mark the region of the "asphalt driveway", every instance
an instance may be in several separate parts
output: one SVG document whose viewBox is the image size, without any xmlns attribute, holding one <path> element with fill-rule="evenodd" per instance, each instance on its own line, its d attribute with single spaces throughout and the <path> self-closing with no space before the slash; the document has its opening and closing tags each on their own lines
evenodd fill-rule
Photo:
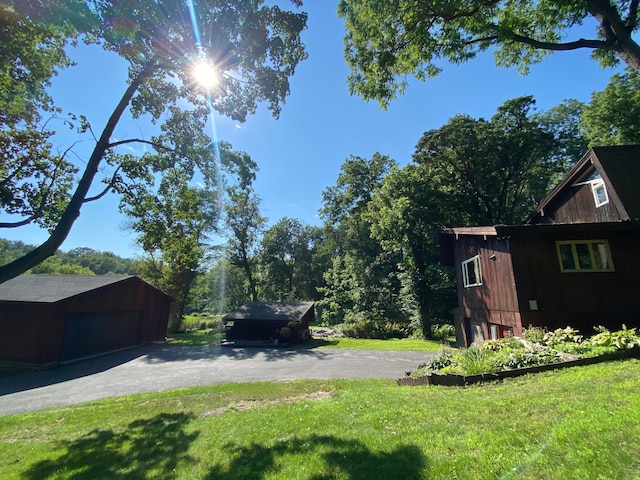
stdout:
<svg viewBox="0 0 640 480">
<path fill-rule="evenodd" d="M 341 379 L 364 378 L 396 379 L 408 371 L 436 356 L 434 352 L 295 349 L 279 348 L 236 348 L 216 346 L 194 347 L 171 346 L 166 344 L 144 346 L 58 367 L 52 370 L 24 373 L 0 380 L 0 416 L 27 412 L 51 407 L 72 405 L 94 400 L 138 393 L 162 391 L 180 388 L 221 383 L 303 379 Z"/>
</svg>

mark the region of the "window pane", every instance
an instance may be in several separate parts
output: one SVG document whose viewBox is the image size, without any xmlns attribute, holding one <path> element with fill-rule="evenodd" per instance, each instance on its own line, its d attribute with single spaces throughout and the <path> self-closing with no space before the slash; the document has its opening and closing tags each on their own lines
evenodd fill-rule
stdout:
<svg viewBox="0 0 640 480">
<path fill-rule="evenodd" d="M 463 282 L 465 287 L 481 285 L 480 267 L 479 262 L 479 258 L 477 256 L 462 262 L 462 266 Z"/>
<path fill-rule="evenodd" d="M 589 244 L 583 243 L 576 243 L 575 246 L 578 259 L 578 264 L 580 269 L 590 270 L 594 268 L 592 262 L 590 253 Z"/>
<path fill-rule="evenodd" d="M 467 264 L 467 265 L 469 269 L 469 283 L 473 285 L 478 283 L 477 273 L 476 268 L 476 263 L 477 262 L 473 261 Z"/>
<path fill-rule="evenodd" d="M 595 269 L 606 270 L 611 270 L 612 268 L 608 253 L 607 244 L 605 243 L 594 243 L 592 245 L 595 264 Z"/>
<path fill-rule="evenodd" d="M 576 268 L 571 246 L 570 244 L 560 244 L 559 247 L 560 257 L 563 270 L 575 270 Z"/>
<path fill-rule="evenodd" d="M 604 184 L 599 186 L 598 186 L 594 189 L 597 202 L 596 202 L 598 206 L 608 203 L 608 199 L 606 191 Z"/>
</svg>

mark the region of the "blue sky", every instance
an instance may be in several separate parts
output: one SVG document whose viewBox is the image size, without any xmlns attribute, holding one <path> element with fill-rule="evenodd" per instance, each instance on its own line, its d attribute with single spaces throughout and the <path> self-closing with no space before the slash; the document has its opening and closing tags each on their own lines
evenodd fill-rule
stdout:
<svg viewBox="0 0 640 480">
<path fill-rule="evenodd" d="M 445 65 L 441 75 L 424 83 L 412 81 L 404 95 L 392 103 L 385 112 L 376 104 L 349 95 L 346 80 L 348 69 L 343 59 L 343 22 L 336 17 L 336 0 L 307 0 L 302 10 L 309 13 L 308 28 L 302 35 L 310 57 L 299 66 L 291 82 L 291 92 L 277 121 L 265 107 L 241 125 L 216 115 L 216 127 L 219 139 L 230 142 L 234 149 L 247 152 L 260 167 L 254 188 L 262 199 L 261 209 L 272 225 L 284 216 L 295 218 L 306 224 L 321 224 L 318 215 L 324 190 L 334 184 L 345 159 L 352 155 L 369 158 L 376 152 L 388 155 L 401 164 L 409 162 L 415 146 L 424 131 L 441 127 L 455 114 L 464 113 L 476 118 L 490 118 L 504 101 L 523 95 L 534 95 L 539 110 L 548 110 L 569 97 L 588 102 L 593 92 L 604 89 L 615 70 L 604 70 L 583 51 L 557 53 L 532 68 L 529 76 L 520 76 L 515 70 L 495 67 L 491 54 L 485 54 L 464 65 Z M 71 53 L 78 65 L 61 73 L 54 81 L 52 92 L 57 103 L 66 111 L 86 115 L 98 134 L 126 86 L 126 64 L 116 57 L 97 48 L 84 46 Z M 118 212 L 115 194 L 85 206 L 71 233 L 61 248 L 65 251 L 77 247 L 88 247 L 132 258 L 141 253 L 135 246 L 135 237 L 126 228 L 125 220 Z M 0 231 L 0 237 L 38 245 L 46 238 L 46 232 L 34 227 Z M 150 138 L 155 128 L 144 122 L 125 121 L 115 131 L 119 139 L 134 137 Z M 93 145 L 85 138 L 73 148 L 81 163 Z M 60 148 L 64 149 L 77 139 L 66 131 L 60 137 Z M 587 30 L 585 36 L 594 37 L 593 30 Z"/>
</svg>

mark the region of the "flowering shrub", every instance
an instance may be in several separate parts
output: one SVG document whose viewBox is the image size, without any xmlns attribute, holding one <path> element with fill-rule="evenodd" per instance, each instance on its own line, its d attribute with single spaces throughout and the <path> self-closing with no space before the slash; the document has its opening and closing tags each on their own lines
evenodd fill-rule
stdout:
<svg viewBox="0 0 640 480">
<path fill-rule="evenodd" d="M 563 358 L 560 352 L 573 354 L 580 357 L 591 357 L 622 350 L 640 347 L 640 339 L 635 328 L 627 329 L 624 325 L 621 331 L 611 332 L 603 327 L 597 327 L 597 334 L 586 340 L 573 328 L 558 329 L 550 332 L 535 327 L 526 331 L 534 333 L 526 340 L 530 341 L 533 336 L 541 341 L 528 347 L 517 338 L 513 337 L 486 341 L 479 347 L 474 346 L 456 351 L 444 351 L 430 362 L 419 366 L 417 370 L 410 372 L 410 376 L 420 376 L 430 372 L 442 374 L 457 374 L 464 375 L 487 374 L 503 370 L 523 368 L 561 362 Z"/>
</svg>

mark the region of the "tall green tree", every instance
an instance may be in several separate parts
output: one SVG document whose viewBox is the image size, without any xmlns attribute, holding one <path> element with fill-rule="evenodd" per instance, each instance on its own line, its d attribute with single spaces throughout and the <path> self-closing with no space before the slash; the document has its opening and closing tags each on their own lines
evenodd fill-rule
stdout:
<svg viewBox="0 0 640 480">
<path fill-rule="evenodd" d="M 600 146 L 633 144 L 640 143 L 640 72 L 628 68 L 625 73 L 614 75 L 603 91 L 593 93 L 590 102 L 584 106 L 583 112 L 580 118 L 580 123 L 591 146 Z"/>
<path fill-rule="evenodd" d="M 568 167 L 581 158 L 588 148 L 589 144 L 586 133 L 581 123 L 581 119 L 585 108 L 585 104 L 575 99 L 568 99 L 546 111 L 533 115 L 533 118 L 539 122 L 541 127 L 546 131 L 552 134 L 558 147 L 556 160 L 559 164 L 566 163 Z"/>
<path fill-rule="evenodd" d="M 122 192 L 125 200 L 122 204 L 122 211 L 131 219 L 130 228 L 138 234 L 137 241 L 150 259 L 147 271 L 152 274 L 149 280 L 174 298 L 170 325 L 173 330 L 179 329 L 190 297 L 191 286 L 197 275 L 204 272 L 203 268 L 207 242 L 210 234 L 218 231 L 223 214 L 223 205 L 227 182 L 234 181 L 243 186 L 249 186 L 254 177 L 255 164 L 248 155 L 230 151 L 230 145 L 222 143 L 218 149 L 211 145 L 210 138 L 204 132 L 206 112 L 171 108 L 171 117 L 165 124 L 161 137 L 154 139 L 154 143 L 162 142 L 168 147 L 154 155 L 147 155 L 147 164 L 154 167 L 148 174 L 158 181 L 157 188 L 151 180 Z"/>
<path fill-rule="evenodd" d="M 250 188 L 234 186 L 229 191 L 229 200 L 226 206 L 227 225 L 230 231 L 228 243 L 229 260 L 231 264 L 241 269 L 246 279 L 249 298 L 253 301 L 259 301 L 257 270 L 259 260 L 258 253 L 260 236 L 265 227 L 267 219 L 260 214 L 259 207 L 260 199 Z"/>
<path fill-rule="evenodd" d="M 382 248 L 380 242 L 371 235 L 371 218 L 367 216 L 368 206 L 377 190 L 397 162 L 376 152 L 370 159 L 354 156 L 347 158 L 343 164 L 335 185 L 323 191 L 323 205 L 321 212 L 329 245 L 334 249 L 332 265 L 325 274 L 326 285 L 321 289 L 325 296 L 319 304 L 322 314 L 330 323 L 347 321 L 376 323 L 398 320 L 402 315 L 397 296 L 399 285 L 397 264 L 399 258 Z"/>
<path fill-rule="evenodd" d="M 475 119 L 467 115 L 456 115 L 440 128 L 425 132 L 416 147 L 413 160 L 422 166 L 434 189 L 447 195 L 450 201 L 466 218 L 455 218 L 460 224 L 475 225 L 513 224 L 521 222 L 566 169 L 567 163 L 558 158 L 559 146 L 555 141 L 553 133 L 544 128 L 532 111 L 535 102 L 532 97 L 521 97 L 505 102 L 490 120 Z"/>
<path fill-rule="evenodd" d="M 405 294 L 410 300 L 403 305 L 409 317 L 413 304 L 417 308 L 422 335 L 426 338 L 432 338 L 432 322 L 434 318 L 443 321 L 448 321 L 448 310 L 454 307 L 455 293 L 453 277 L 450 270 L 439 266 L 439 235 L 442 228 L 452 221 L 456 213 L 447 196 L 436 190 L 425 168 L 421 165 L 409 164 L 402 168 L 395 168 L 386 176 L 382 185 L 375 193 L 369 205 L 368 213 L 371 223 L 371 234 L 374 239 L 378 240 L 385 251 L 392 252 L 399 260 L 399 267 L 402 273 L 399 277 Z"/>
<path fill-rule="evenodd" d="M 113 168 L 108 187 L 123 189 L 127 179 L 135 182 L 145 177 L 145 158 L 117 154 L 117 147 L 126 143 L 141 142 L 152 143 L 142 139 L 113 140 L 113 133 L 122 116 L 128 112 L 135 118 L 147 117 L 159 121 L 167 109 L 187 102 L 196 108 L 212 108 L 221 114 L 242 121 L 256 110 L 258 104 L 265 103 L 277 118 L 289 89 L 289 77 L 293 75 L 297 64 L 307 56 L 299 34 L 306 26 L 306 15 L 283 10 L 277 6 L 266 6 L 262 0 L 202 0 L 196 4 L 186 0 L 170 0 L 159 2 L 149 0 L 82 2 L 75 0 L 57 0 L 63 11 L 72 11 L 75 6 L 89 19 L 70 31 L 58 28 L 59 22 L 49 21 L 47 5 L 36 0 L 25 0 L 19 2 L 7 1 L 0 3 L 2 18 L 10 18 L 16 31 L 41 29 L 42 34 L 28 48 L 41 58 L 45 55 L 54 55 L 49 68 L 40 75 L 40 81 L 46 82 L 57 68 L 63 68 L 67 61 L 60 52 L 67 39 L 74 39 L 81 34 L 129 62 L 129 81 L 122 96 L 96 140 L 95 148 L 84 164 L 84 170 L 71 189 L 70 199 L 60 211 L 48 239 L 28 254 L 0 268 L 0 283 L 20 274 L 52 255 L 65 239 L 79 214 L 83 203 L 92 198 L 89 193 L 98 172 L 108 158 Z M 204 61 L 215 67 L 220 75 L 215 89 L 207 89 L 197 86 L 193 74 L 194 66 Z M 10 73 L 9 80 L 27 90 L 31 77 L 19 70 Z M 0 201 L 11 201 L 11 195 L 6 192 L 17 189 L 17 184 L 3 184 Z M 13 36 L 0 36 L 2 51 L 14 52 L 12 46 Z M 80 129 L 89 128 L 81 116 Z M 14 62 L 17 57 L 9 57 L 4 64 Z M 12 165 L 0 167 L 2 175 Z M 300 0 L 291 0 L 294 5 L 301 5 Z M 166 148 L 161 144 L 153 146 L 157 149 Z M 37 93 L 28 97 L 37 99 Z"/>
<path fill-rule="evenodd" d="M 262 295 L 264 299 L 281 301 L 306 300 L 297 297 L 297 288 L 296 277 L 301 268 L 301 258 L 304 247 L 304 225 L 296 219 L 286 217 L 281 219 L 265 231 L 261 243 L 260 255 L 262 267 L 264 271 L 263 276 Z"/>
<path fill-rule="evenodd" d="M 51 0 L 46 6 L 32 2 L 0 2 L 0 149 L 3 153 L 0 159 L 0 211 L 14 216 L 15 220 L 0 223 L 0 227 L 15 228 L 34 222 L 45 228 L 55 225 L 70 197 L 69 193 L 77 168 L 68 161 L 66 153 L 56 154 L 51 143 L 52 131 L 50 120 L 61 113 L 46 90 L 58 71 L 72 65 L 65 50 L 75 43 L 77 35 L 92 28 L 94 18 L 85 0 Z"/>
<path fill-rule="evenodd" d="M 540 61 L 547 55 L 554 52 L 582 49 L 590 50 L 594 59 L 604 66 L 615 66 L 621 61 L 634 70 L 640 70 L 640 48 L 635 37 L 638 31 L 638 2 L 618 0 L 528 1 L 482 0 L 460 1 L 438 0 L 429 2 L 410 0 L 340 0 L 337 13 L 346 21 L 345 57 L 351 70 L 349 77 L 350 90 L 368 100 L 375 99 L 385 106 L 405 89 L 410 74 L 420 80 L 436 76 L 442 69 L 442 60 L 457 64 L 469 61 L 482 52 L 492 49 L 497 66 L 516 66 L 522 73 L 527 73 L 531 65 Z M 592 38 L 577 38 L 565 40 L 566 34 L 574 27 L 581 27 L 589 19 L 597 24 Z M 584 29 L 576 34 L 583 35 Z"/>
</svg>

